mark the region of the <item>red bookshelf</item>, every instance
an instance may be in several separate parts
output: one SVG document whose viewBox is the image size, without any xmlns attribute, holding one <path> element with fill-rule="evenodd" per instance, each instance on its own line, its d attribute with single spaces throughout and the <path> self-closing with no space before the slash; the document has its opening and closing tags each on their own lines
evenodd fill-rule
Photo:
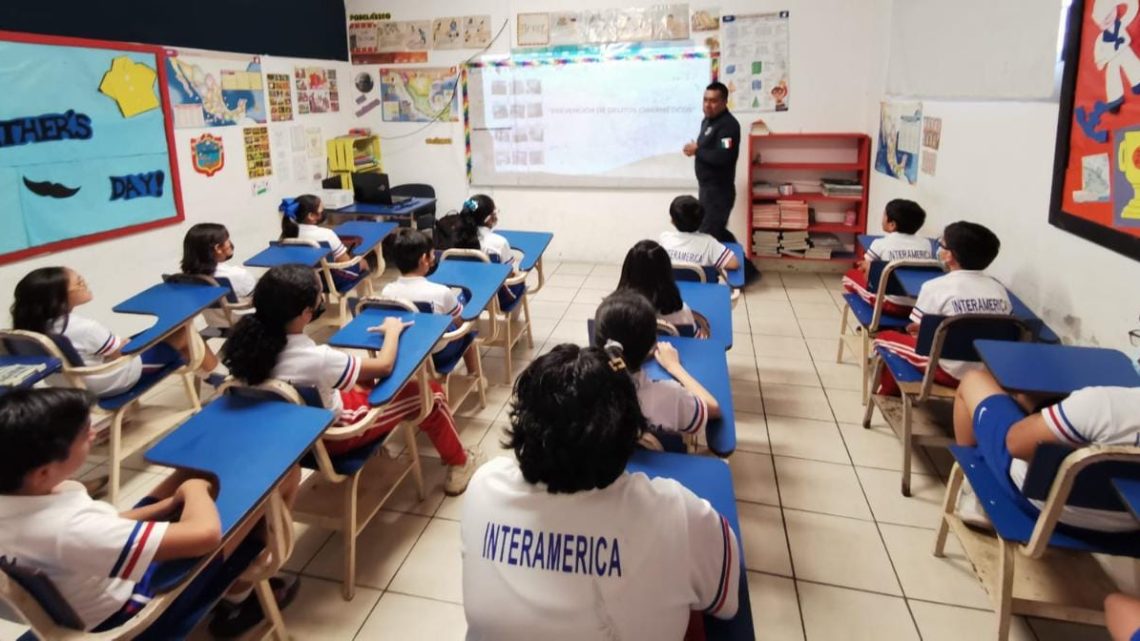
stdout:
<svg viewBox="0 0 1140 641">
<path fill-rule="evenodd" d="M 756 254 L 756 231 L 779 232 L 807 231 L 809 235 L 826 233 L 837 234 L 841 242 L 854 244 L 854 235 L 866 233 L 870 154 L 870 137 L 861 133 L 809 133 L 805 134 L 750 134 L 749 139 L 750 179 L 749 186 L 753 206 L 775 203 L 782 200 L 803 201 L 813 210 L 806 230 L 755 226 L 751 210 L 749 216 L 747 252 L 750 258 L 789 263 L 849 263 L 855 257 L 853 252 L 833 251 L 831 259 L 761 255 Z M 861 195 L 827 195 L 817 183 L 823 178 L 854 180 L 861 186 Z M 797 187 L 792 195 L 757 195 L 750 190 L 758 181 L 777 186 L 790 183 Z M 841 222 L 816 222 L 816 216 L 833 217 L 854 209 L 855 219 L 853 226 Z"/>
</svg>

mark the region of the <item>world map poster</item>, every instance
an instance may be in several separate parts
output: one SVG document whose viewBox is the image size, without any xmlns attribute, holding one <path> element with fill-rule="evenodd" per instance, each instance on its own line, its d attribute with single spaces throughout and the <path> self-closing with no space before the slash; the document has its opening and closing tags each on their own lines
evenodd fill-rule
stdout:
<svg viewBox="0 0 1140 641">
<path fill-rule="evenodd" d="M 259 57 L 233 58 L 223 57 L 175 55 L 167 58 L 167 86 L 176 128 L 192 128 L 263 124 L 267 121 L 266 100 Z"/>
</svg>

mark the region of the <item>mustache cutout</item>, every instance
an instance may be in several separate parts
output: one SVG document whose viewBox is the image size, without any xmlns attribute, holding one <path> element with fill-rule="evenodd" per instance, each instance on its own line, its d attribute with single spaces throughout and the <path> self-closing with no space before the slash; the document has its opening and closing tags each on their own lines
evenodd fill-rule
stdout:
<svg viewBox="0 0 1140 641">
<path fill-rule="evenodd" d="M 80 189 L 80 187 L 71 188 L 59 183 L 54 183 L 49 181 L 35 182 L 23 177 L 22 179 L 26 188 L 34 194 L 43 197 L 48 197 L 60 199 L 74 196 Z"/>
</svg>

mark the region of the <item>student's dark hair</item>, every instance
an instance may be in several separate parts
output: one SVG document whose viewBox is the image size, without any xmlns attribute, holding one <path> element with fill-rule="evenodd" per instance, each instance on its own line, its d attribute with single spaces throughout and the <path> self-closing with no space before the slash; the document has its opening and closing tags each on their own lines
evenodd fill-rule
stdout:
<svg viewBox="0 0 1140 641">
<path fill-rule="evenodd" d="M 437 220 L 433 230 L 433 244 L 435 248 L 440 250 L 455 249 L 481 249 L 481 244 L 478 235 L 478 225 L 472 217 L 453 210 Z"/>
<path fill-rule="evenodd" d="M 286 342 L 286 324 L 301 315 L 305 309 L 314 307 L 318 304 L 321 288 L 312 269 L 299 263 L 273 267 L 259 279 L 253 293 L 254 313 L 245 315 L 238 321 L 224 347 L 223 361 L 233 376 L 251 385 L 257 385 L 268 379 Z"/>
<path fill-rule="evenodd" d="M 634 291 L 620 289 L 604 299 L 595 314 L 594 339 L 596 345 L 603 346 L 610 340 L 615 341 L 622 346 L 624 359 L 629 368 L 634 371 L 639 370 L 657 342 L 656 323 L 656 310 L 646 297 Z"/>
<path fill-rule="evenodd" d="M 1000 248 L 1000 240 L 992 231 L 980 224 L 964 221 L 959 221 L 946 226 L 942 235 L 942 241 L 947 249 L 953 254 L 962 269 L 971 270 L 981 270 L 987 268 L 998 255 Z"/>
<path fill-rule="evenodd" d="M 484 194 L 477 194 L 467 199 L 463 204 L 459 212 L 460 215 L 465 217 L 472 221 L 477 227 L 486 226 L 487 221 L 494 213 L 496 209 L 494 201 L 488 196 Z"/>
<path fill-rule="evenodd" d="M 683 303 L 680 293 L 673 276 L 671 259 L 662 246 L 653 240 L 641 240 L 628 251 L 623 264 L 617 290 L 630 290 L 639 293 L 648 299 L 660 315 L 671 314 L 682 309 Z"/>
<path fill-rule="evenodd" d="M 672 222 L 679 231 L 686 232 L 697 232 L 703 220 L 704 211 L 698 199 L 690 195 L 682 195 L 675 198 L 671 203 L 669 211 Z"/>
<path fill-rule="evenodd" d="M 706 87 L 706 91 L 712 90 L 716 91 L 720 94 L 722 99 L 727 101 L 729 95 L 729 91 L 726 85 L 718 81 L 714 81 Z"/>
<path fill-rule="evenodd" d="M 66 459 L 75 440 L 87 423 L 94 396 L 85 390 L 70 388 L 44 388 L 12 391 L 0 397 L 0 494 L 12 494 L 20 489 L 28 473 L 41 466 Z"/>
<path fill-rule="evenodd" d="M 887 219 L 895 223 L 897 231 L 906 234 L 916 234 L 925 223 L 926 213 L 918 203 L 907 199 L 893 199 L 887 203 L 884 209 L 884 214 Z"/>
<path fill-rule="evenodd" d="M 321 200 L 317 195 L 305 194 L 292 199 L 295 203 L 295 210 L 291 216 L 286 213 L 286 206 L 284 202 L 279 209 L 282 213 L 281 234 L 281 239 L 297 238 L 299 233 L 298 221 L 302 221 L 309 213 L 315 213 L 320 210 Z"/>
<path fill-rule="evenodd" d="M 562 344 L 533 361 L 516 379 L 505 446 L 513 449 L 524 478 L 531 484 L 544 483 L 549 493 L 571 493 L 607 487 L 622 474 L 641 434 L 648 427 L 638 401 L 632 378 L 623 370 L 615 371 L 603 349 Z"/>
<path fill-rule="evenodd" d="M 43 267 L 31 271 L 18 282 L 15 289 L 13 302 L 10 308 L 13 328 L 40 333 L 49 333 L 49 328 L 54 321 L 66 315 L 70 310 L 68 300 L 69 280 L 69 269 L 62 267 Z"/>
<path fill-rule="evenodd" d="M 224 225 L 215 223 L 199 223 L 192 226 L 186 233 L 183 243 L 183 252 L 181 262 L 181 272 L 185 274 L 193 274 L 213 276 L 217 267 L 217 262 L 214 256 L 214 247 L 224 243 L 229 237 L 228 231 Z"/>
<path fill-rule="evenodd" d="M 430 239 L 421 231 L 409 228 L 401 228 L 396 232 L 392 245 L 392 254 L 398 270 L 403 274 L 410 272 L 418 267 L 421 257 L 432 251 L 432 244 Z"/>
</svg>

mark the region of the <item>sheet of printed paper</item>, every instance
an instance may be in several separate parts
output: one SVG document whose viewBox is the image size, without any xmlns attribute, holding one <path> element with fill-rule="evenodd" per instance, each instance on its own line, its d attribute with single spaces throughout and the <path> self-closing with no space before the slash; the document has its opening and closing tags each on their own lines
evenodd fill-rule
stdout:
<svg viewBox="0 0 1140 641">
<path fill-rule="evenodd" d="M 550 13 L 521 13 L 516 15 L 517 37 L 517 46 L 543 46 L 550 43 Z"/>
<path fill-rule="evenodd" d="M 491 41 L 490 15 L 463 16 L 463 47 L 470 49 L 481 49 L 487 47 Z"/>
<path fill-rule="evenodd" d="M 272 151 L 273 162 L 277 169 L 277 176 L 282 182 L 286 183 L 291 182 L 294 178 L 290 168 L 291 162 L 290 131 L 283 127 L 275 127 L 270 130 L 270 148 Z"/>
<path fill-rule="evenodd" d="M 432 35 L 433 49 L 441 50 L 458 49 L 463 46 L 463 18 L 458 16 L 435 18 L 432 24 Z"/>
<path fill-rule="evenodd" d="M 690 38 L 689 13 L 689 6 L 685 4 L 672 4 L 670 5 L 661 5 L 651 8 L 655 12 L 653 40 L 684 40 Z"/>
<path fill-rule="evenodd" d="M 382 52 L 427 51 L 431 44 L 431 21 L 425 20 L 421 21 L 383 21 L 379 23 L 377 51 Z"/>
<path fill-rule="evenodd" d="M 270 119 L 275 122 L 292 120 L 293 113 L 291 89 L 289 75 L 285 73 L 270 73 L 266 75 L 270 115 Z"/>
<path fill-rule="evenodd" d="M 692 11 L 691 18 L 691 31 L 695 32 L 716 31 L 720 28 L 720 11 L 716 8 L 707 8 Z"/>
<path fill-rule="evenodd" d="M 583 42 L 583 35 L 581 26 L 582 20 L 578 12 L 551 12 L 550 17 L 549 44 L 554 45 L 577 44 Z"/>
<path fill-rule="evenodd" d="M 789 106 L 790 81 L 789 74 L 789 11 L 781 11 L 772 13 L 722 16 L 721 31 L 721 53 L 719 79 L 729 87 L 729 109 L 733 111 L 786 111 Z"/>
<path fill-rule="evenodd" d="M 250 179 L 262 178 L 272 175 L 272 163 L 270 155 L 270 148 L 268 128 L 264 126 L 258 127 L 248 127 L 243 129 L 243 134 L 247 166 L 247 172 Z"/>
<path fill-rule="evenodd" d="M 350 52 L 373 52 L 377 50 L 378 44 L 378 35 L 377 31 L 379 23 L 375 21 L 364 21 L 360 22 L 351 22 L 348 28 L 349 34 Z"/>
</svg>

